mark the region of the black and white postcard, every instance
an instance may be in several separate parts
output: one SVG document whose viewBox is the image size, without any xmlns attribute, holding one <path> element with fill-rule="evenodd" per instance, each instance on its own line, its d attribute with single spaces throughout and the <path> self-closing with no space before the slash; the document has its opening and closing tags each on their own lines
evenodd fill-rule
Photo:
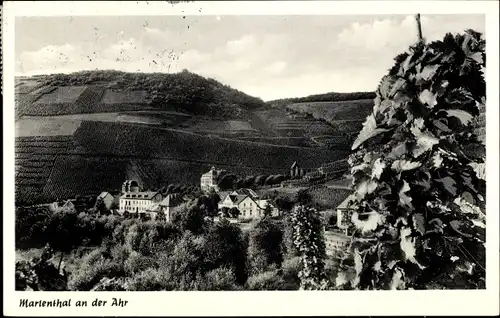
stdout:
<svg viewBox="0 0 500 318">
<path fill-rule="evenodd" d="M 4 315 L 116 315 L 389 315 L 498 314 L 498 229 L 498 3 L 494 1 L 257 1 L 6 2 L 3 10 L 4 230 Z"/>
</svg>

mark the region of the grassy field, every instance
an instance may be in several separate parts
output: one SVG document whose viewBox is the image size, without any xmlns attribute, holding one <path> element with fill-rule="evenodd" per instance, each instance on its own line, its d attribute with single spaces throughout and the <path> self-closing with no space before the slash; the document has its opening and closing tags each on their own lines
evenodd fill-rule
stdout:
<svg viewBox="0 0 500 318">
<path fill-rule="evenodd" d="M 254 135 L 259 132 L 252 127 L 250 123 L 246 121 L 231 120 L 223 121 L 202 117 L 194 117 L 189 120 L 183 122 L 181 128 L 182 128 L 188 131 L 202 133 L 221 135 L 230 135 L 237 134 L 250 135 Z"/>
<path fill-rule="evenodd" d="M 314 118 L 321 119 L 331 122 L 338 120 L 364 120 L 368 114 L 372 111 L 374 102 L 370 99 L 365 99 L 359 100 L 333 102 L 319 102 L 299 103 L 288 105 L 287 108 L 296 112 L 311 114 Z"/>
<path fill-rule="evenodd" d="M 115 92 L 108 90 L 102 85 L 88 85 L 86 86 L 63 86 L 59 87 L 49 86 L 44 86 L 28 94 L 18 94 L 16 103 L 16 107 L 19 115 L 34 116 L 52 116 L 76 114 L 115 112 L 155 110 L 156 108 L 150 106 L 145 91 Z"/>
<path fill-rule="evenodd" d="M 306 118 L 303 116 L 296 116 L 292 114 L 284 108 L 276 108 L 259 111 L 254 114 L 259 118 L 259 119 L 267 124 L 271 130 L 281 137 L 306 137 L 330 134 L 335 131 L 327 124 L 321 121 L 316 120 L 313 118 Z"/>
<path fill-rule="evenodd" d="M 43 104 L 49 104 L 53 103 L 57 104 L 61 103 L 62 104 L 67 103 L 71 104 L 76 102 L 78 98 L 83 92 L 87 88 L 84 86 L 62 86 L 55 89 L 55 90 L 40 97 L 40 98 L 34 103 L 38 105 Z"/>
<path fill-rule="evenodd" d="M 42 84 L 41 82 L 34 80 L 28 80 L 30 81 L 24 80 L 17 80 L 15 86 L 15 94 L 26 94 L 30 93 L 41 86 Z"/>
<path fill-rule="evenodd" d="M 81 122 L 80 120 L 52 118 L 23 118 L 18 120 L 15 125 L 16 129 L 15 133 L 16 137 L 45 136 L 59 136 L 72 135 L 77 129 L 80 126 Z"/>
</svg>

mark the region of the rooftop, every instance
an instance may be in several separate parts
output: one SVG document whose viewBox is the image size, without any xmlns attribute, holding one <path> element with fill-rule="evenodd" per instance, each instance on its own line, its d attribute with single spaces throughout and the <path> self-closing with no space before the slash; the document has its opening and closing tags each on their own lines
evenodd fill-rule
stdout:
<svg viewBox="0 0 500 318">
<path fill-rule="evenodd" d="M 182 203 L 183 201 L 181 196 L 177 194 L 170 194 L 166 196 L 166 198 L 158 205 L 168 207 L 173 207 L 178 205 Z"/>
<path fill-rule="evenodd" d="M 159 192 L 148 191 L 146 192 L 128 192 L 122 195 L 120 198 L 133 199 L 151 200 L 155 195 L 159 193 Z"/>
</svg>

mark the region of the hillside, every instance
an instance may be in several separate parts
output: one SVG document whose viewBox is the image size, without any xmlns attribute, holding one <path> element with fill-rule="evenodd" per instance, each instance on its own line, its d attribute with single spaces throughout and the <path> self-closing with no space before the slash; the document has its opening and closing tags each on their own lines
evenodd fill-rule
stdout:
<svg viewBox="0 0 500 318">
<path fill-rule="evenodd" d="M 118 123 L 82 121 L 71 135 L 39 137 L 18 137 L 16 143 L 16 178 L 19 200 L 31 201 L 37 197 L 48 199 L 62 198 L 79 194 L 94 194 L 104 189 L 119 189 L 123 180 L 133 178 L 150 188 L 157 188 L 173 183 L 183 183 L 198 184 L 200 175 L 214 165 L 240 175 L 252 175 L 264 173 L 286 173 L 293 160 L 300 161 L 304 167 L 318 167 L 318 163 L 331 162 L 346 156 L 346 152 L 333 151 L 319 148 L 315 149 L 275 145 L 214 137 L 188 132 L 184 132 L 123 123 Z"/>
<path fill-rule="evenodd" d="M 18 78 L 16 82 L 16 114 L 18 118 L 23 115 L 40 116 L 46 116 L 102 112 L 132 111 L 145 110 L 161 110 L 178 111 L 193 114 L 202 114 L 224 118 L 247 118 L 249 110 L 264 106 L 263 101 L 245 94 L 213 79 L 206 78 L 187 71 L 173 74 L 157 73 L 130 73 L 115 71 L 84 71 L 68 74 L 55 74 L 30 78 Z"/>
</svg>

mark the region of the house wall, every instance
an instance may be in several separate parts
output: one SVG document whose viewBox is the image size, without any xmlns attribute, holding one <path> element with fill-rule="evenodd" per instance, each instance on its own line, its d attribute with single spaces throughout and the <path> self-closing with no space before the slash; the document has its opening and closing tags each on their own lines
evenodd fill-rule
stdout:
<svg viewBox="0 0 500 318">
<path fill-rule="evenodd" d="M 120 198 L 119 213 L 122 214 L 126 212 L 133 213 L 139 212 L 140 213 L 144 213 L 150 208 L 152 204 L 157 203 L 161 201 L 161 194 L 156 194 L 153 198 L 149 199 L 127 198 Z"/>
<path fill-rule="evenodd" d="M 341 233 L 337 233 L 325 232 L 324 239 L 325 237 L 326 253 L 328 255 L 334 255 L 337 253 L 345 251 L 348 247 L 350 243 L 350 237 L 342 234 Z"/>
<path fill-rule="evenodd" d="M 114 197 L 110 195 L 106 195 L 105 197 L 102 197 L 102 199 L 107 209 L 110 209 L 114 201 Z"/>
<path fill-rule="evenodd" d="M 351 223 L 351 219 L 353 212 L 352 210 L 344 209 L 337 209 L 337 227 L 338 227 L 342 229 L 346 229 Z"/>
<path fill-rule="evenodd" d="M 210 172 L 211 173 L 209 173 L 202 175 L 200 182 L 200 188 L 204 191 L 208 191 L 211 189 L 213 189 L 217 191 L 219 190 L 217 184 L 217 179 L 215 175 Z"/>
<path fill-rule="evenodd" d="M 258 213 L 259 207 L 258 209 L 257 203 L 248 197 L 239 203 L 238 208 L 239 209 L 241 213 L 240 217 L 245 218 L 250 218 L 259 217 Z"/>
<path fill-rule="evenodd" d="M 234 207 L 238 208 L 238 206 L 234 204 L 232 204 L 234 203 L 230 200 L 229 195 L 225 197 L 222 202 L 219 202 L 218 207 L 219 210 L 223 208 L 224 207 L 226 207 L 230 209 Z"/>
</svg>

